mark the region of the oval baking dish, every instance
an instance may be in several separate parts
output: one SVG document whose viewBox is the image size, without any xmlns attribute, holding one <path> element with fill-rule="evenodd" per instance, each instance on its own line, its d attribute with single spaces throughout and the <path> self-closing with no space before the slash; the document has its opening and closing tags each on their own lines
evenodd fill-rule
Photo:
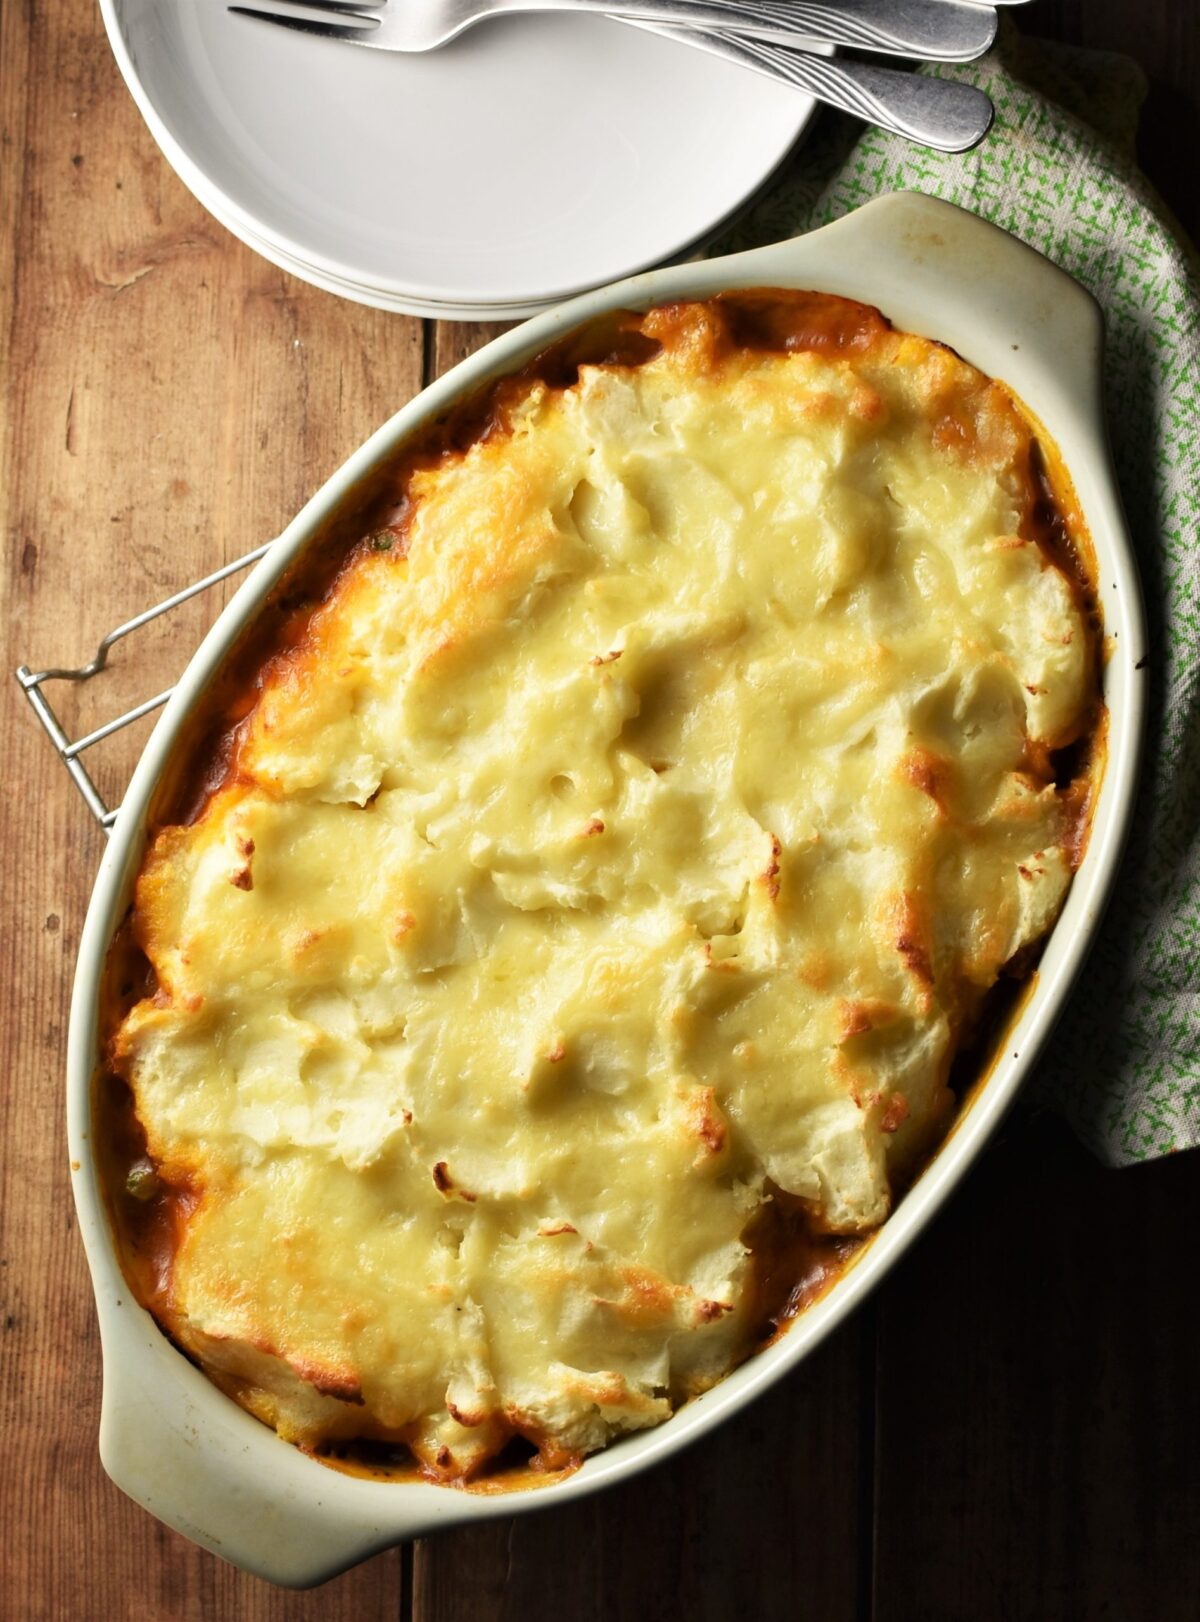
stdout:
<svg viewBox="0 0 1200 1622">
<path fill-rule="evenodd" d="M 69 1132 L 77 1202 L 97 1297 L 105 1364 L 102 1461 L 119 1486 L 163 1520 L 225 1557 L 279 1583 L 317 1582 L 378 1548 L 446 1525 L 556 1502 L 593 1490 L 664 1456 L 739 1407 L 795 1363 L 868 1291 L 937 1208 L 984 1142 L 1036 1057 L 1082 961 L 1111 883 L 1132 803 L 1141 715 L 1143 634 L 1137 583 L 1104 441 L 1100 400 L 1101 316 L 1089 296 L 1034 252 L 961 211 L 913 194 L 885 198 L 807 238 L 731 258 L 654 272 L 590 294 L 503 337 L 424 392 L 364 445 L 305 508 L 229 605 L 190 664 L 139 763 L 100 872 L 81 943 L 69 1042 Z M 177 1350 L 130 1294 L 117 1260 L 90 1143 L 104 962 L 141 860 L 155 789 L 170 772 L 196 703 L 281 576 L 408 439 L 486 383 L 516 370 L 571 330 L 606 313 L 758 285 L 833 293 L 878 306 L 897 328 L 944 342 L 985 373 L 1005 383 L 1045 426 L 1069 471 L 1095 550 L 1106 641 L 1103 697 L 1108 713 L 1107 763 L 1093 815 L 1090 843 L 1003 1052 L 933 1161 L 851 1268 L 779 1338 L 656 1428 L 623 1439 L 537 1492 L 464 1493 L 418 1481 L 380 1481 L 329 1470 L 285 1442 L 226 1398 Z"/>
</svg>

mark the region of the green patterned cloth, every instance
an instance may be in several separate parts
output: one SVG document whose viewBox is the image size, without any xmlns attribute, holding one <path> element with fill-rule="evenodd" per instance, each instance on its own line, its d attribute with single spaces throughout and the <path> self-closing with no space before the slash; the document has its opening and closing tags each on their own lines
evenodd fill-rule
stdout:
<svg viewBox="0 0 1200 1622">
<path fill-rule="evenodd" d="M 1122 1165 L 1200 1144 L 1200 282 L 1196 254 L 1134 162 L 1133 143 L 1146 84 L 1139 69 L 1126 58 L 1022 39 L 1007 20 L 997 48 L 975 64 L 936 70 L 984 87 L 997 107 L 994 129 L 978 150 L 958 157 L 930 153 L 836 115 L 826 115 L 780 176 L 713 252 L 776 241 L 829 222 L 885 191 L 916 190 L 959 204 L 1017 235 L 1078 278 L 1100 301 L 1107 319 L 1106 388 L 1117 469 L 1146 591 L 1152 673 L 1143 785 L 1130 846 L 1101 935 L 1033 1085 L 1105 1160 Z"/>
</svg>

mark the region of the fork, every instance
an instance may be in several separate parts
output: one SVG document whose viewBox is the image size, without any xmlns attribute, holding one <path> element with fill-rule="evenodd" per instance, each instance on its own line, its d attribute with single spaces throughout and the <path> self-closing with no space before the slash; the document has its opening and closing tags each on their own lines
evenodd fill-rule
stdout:
<svg viewBox="0 0 1200 1622">
<path fill-rule="evenodd" d="M 817 39 L 856 48 L 935 61 L 969 61 L 989 49 L 998 27 L 994 8 L 967 0 L 286 0 L 294 9 L 284 12 L 243 4 L 228 5 L 229 12 L 335 40 L 397 52 L 424 52 L 440 47 L 474 24 L 494 15 L 548 11 L 591 12 L 650 22 L 747 34 L 781 45 L 801 46 Z"/>
</svg>

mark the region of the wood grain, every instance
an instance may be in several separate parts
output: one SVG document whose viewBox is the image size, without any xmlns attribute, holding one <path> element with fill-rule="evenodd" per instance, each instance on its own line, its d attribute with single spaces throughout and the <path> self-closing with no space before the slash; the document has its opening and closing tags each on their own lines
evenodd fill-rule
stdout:
<svg viewBox="0 0 1200 1622">
<path fill-rule="evenodd" d="M 905 1622 L 917 1592 L 926 1622 L 1003 1622 L 1010 1618 L 1180 1620 L 1200 1616 L 1200 1566 L 1193 1543 L 1200 1512 L 1196 1443 L 1200 1430 L 1200 1389 L 1195 1378 L 1200 1266 L 1200 1185 L 1194 1156 L 1122 1171 L 1101 1169 L 1056 1119 L 1028 1119 L 990 1154 L 881 1297 L 875 1617 L 881 1622 Z"/>
<path fill-rule="evenodd" d="M 449 322 L 432 323 L 432 337 L 429 376 L 427 381 L 432 381 L 475 352 L 485 344 L 510 329 L 513 323 Z"/>
<path fill-rule="evenodd" d="M 102 842 L 7 677 L 3 677 L 0 900 L 0 1202 L 0 1308 L 6 1465 L 0 1485 L 4 1614 L 32 1622 L 419 1618 L 421 1622 L 486 1622 L 548 1611 L 572 1619 L 879 1619 L 1103 1618 L 1187 1622 L 1200 1612 L 1195 1304 L 1200 1163 L 1193 1156 L 1119 1175 L 1100 1172 L 1059 1128 L 1021 1116 L 883 1294 L 765 1403 L 658 1471 L 576 1508 L 529 1515 L 382 1556 L 311 1595 L 289 1595 L 240 1574 L 160 1527 L 106 1482 L 96 1456 L 100 1364 L 93 1312 L 70 1201 L 61 1110 L 66 1008 L 79 930 Z M 8 0 L 0 9 L 0 340 L 7 402 L 0 426 L 4 664 L 81 659 L 113 622 L 273 534 L 354 445 L 420 386 L 501 329 L 381 316 L 309 289 L 247 252 L 199 208 L 159 156 L 118 78 L 92 0 Z M 1149 171 L 1194 234 L 1200 227 L 1200 172 L 1190 158 L 1200 136 L 1200 8 L 1173 0 L 1042 0 L 1025 26 L 1138 56 L 1151 77 L 1140 151 Z M 210 601 L 183 610 L 118 654 L 112 674 L 61 701 L 69 727 L 82 728 L 174 678 L 214 610 Z M 142 740 L 124 733 L 98 756 L 97 778 L 114 801 Z"/>
</svg>

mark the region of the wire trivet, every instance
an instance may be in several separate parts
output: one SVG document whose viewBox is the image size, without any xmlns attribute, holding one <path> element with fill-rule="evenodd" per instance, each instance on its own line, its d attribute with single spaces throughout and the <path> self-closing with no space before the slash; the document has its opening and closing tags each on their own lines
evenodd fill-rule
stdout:
<svg viewBox="0 0 1200 1622">
<path fill-rule="evenodd" d="M 42 686 L 53 681 L 85 682 L 105 669 L 112 646 L 143 626 L 253 564 L 265 555 L 274 542 L 268 542 L 241 558 L 227 564 L 107 633 L 101 640 L 92 659 L 78 668 L 48 668 L 34 673 L 23 663 L 14 673 L 38 719 L 89 808 L 107 836 L 115 822 L 121 807 L 108 808 L 81 759 L 86 750 L 165 704 L 174 689 L 174 685 L 73 741 L 67 736 Z"/>
</svg>

